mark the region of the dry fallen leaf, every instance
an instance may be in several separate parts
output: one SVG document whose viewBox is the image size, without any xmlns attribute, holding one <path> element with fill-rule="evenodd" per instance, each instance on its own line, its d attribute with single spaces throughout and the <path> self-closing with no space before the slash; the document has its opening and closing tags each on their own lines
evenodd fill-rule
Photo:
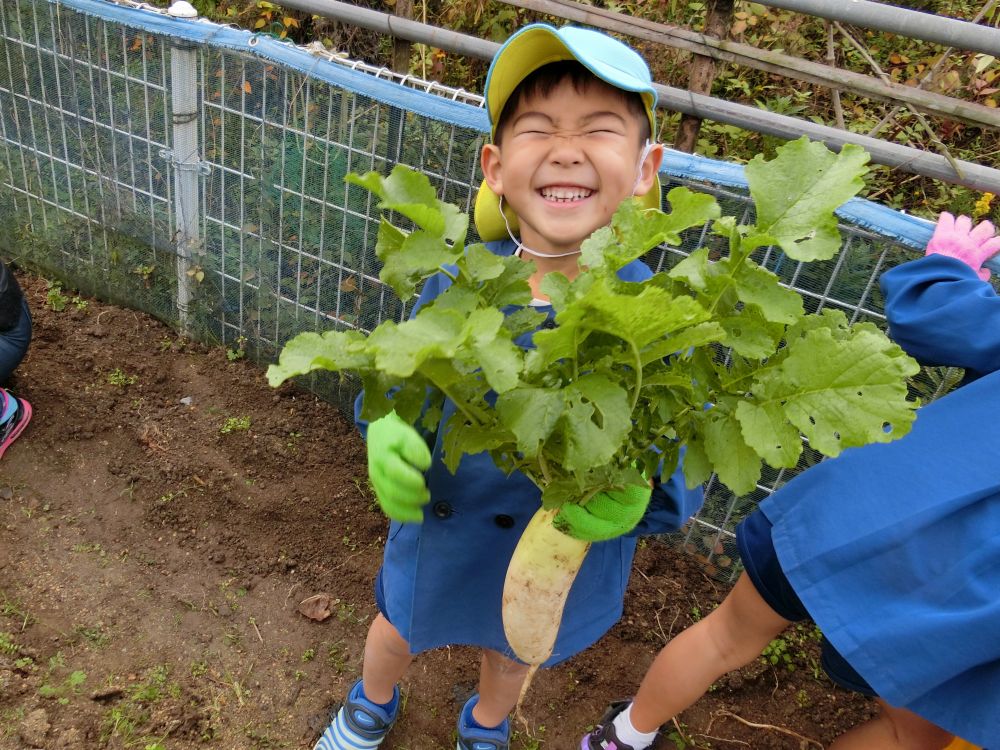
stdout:
<svg viewBox="0 0 1000 750">
<path fill-rule="evenodd" d="M 320 622 L 328 618 L 332 613 L 332 606 L 340 601 L 339 599 L 334 599 L 329 594 L 321 593 L 309 597 L 301 601 L 298 606 L 298 611 L 307 618 Z"/>
</svg>

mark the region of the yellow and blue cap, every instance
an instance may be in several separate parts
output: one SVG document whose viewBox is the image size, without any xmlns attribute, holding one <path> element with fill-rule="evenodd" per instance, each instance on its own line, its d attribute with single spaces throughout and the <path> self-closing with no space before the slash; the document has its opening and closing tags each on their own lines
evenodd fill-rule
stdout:
<svg viewBox="0 0 1000 750">
<path fill-rule="evenodd" d="M 639 94 L 645 106 L 652 137 L 656 135 L 655 112 L 657 95 L 648 66 L 639 54 L 623 43 L 603 33 L 589 29 L 570 26 L 557 28 L 547 24 L 537 23 L 526 26 L 511 36 L 496 53 L 489 69 L 485 86 L 487 111 L 491 124 L 491 138 L 495 138 L 497 123 L 505 105 L 517 86 L 534 71 L 550 63 L 571 60 L 579 62 L 600 80 L 618 89 Z M 474 220 L 482 241 L 500 240 L 507 236 L 498 197 L 483 180 L 476 198 Z M 651 190 L 638 200 L 647 208 L 661 208 L 661 192 L 658 178 Z M 517 217 L 505 206 L 506 215 L 512 231 L 517 231 Z"/>
</svg>

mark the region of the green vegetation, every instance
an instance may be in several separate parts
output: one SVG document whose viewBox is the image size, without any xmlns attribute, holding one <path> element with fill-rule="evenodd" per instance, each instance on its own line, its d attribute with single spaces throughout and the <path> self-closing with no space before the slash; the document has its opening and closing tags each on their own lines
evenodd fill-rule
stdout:
<svg viewBox="0 0 1000 750">
<path fill-rule="evenodd" d="M 226 348 L 226 356 L 228 361 L 233 362 L 244 358 L 246 354 L 246 348 L 247 338 L 241 335 L 236 338 L 235 346 Z"/>
<path fill-rule="evenodd" d="M 129 687 L 125 692 L 125 698 L 107 710 L 102 717 L 100 727 L 100 740 L 103 745 L 117 738 L 123 748 L 164 749 L 163 738 L 152 737 L 144 733 L 143 729 L 150 721 L 152 711 L 159 702 L 167 698 L 179 698 L 181 688 L 175 683 L 169 681 L 169 671 L 167 666 L 161 665 L 149 670 L 141 681 Z"/>
<path fill-rule="evenodd" d="M 0 654 L 5 654 L 12 656 L 19 653 L 19 647 L 16 643 L 12 634 L 5 632 L 0 632 Z"/>
<path fill-rule="evenodd" d="M 51 282 L 48 287 L 46 301 L 51 310 L 58 312 L 64 311 L 67 305 L 68 299 L 62 292 L 62 286 L 60 282 Z"/>
<path fill-rule="evenodd" d="M 138 380 L 138 376 L 128 374 L 120 368 L 115 368 L 107 377 L 107 382 L 111 385 L 119 387 L 123 387 L 135 384 Z"/>
<path fill-rule="evenodd" d="M 220 434 L 229 434 L 233 432 L 246 431 L 250 429 L 251 425 L 251 420 L 249 416 L 240 416 L 238 417 L 228 417 L 220 428 Z"/>
<path fill-rule="evenodd" d="M 103 648 L 109 644 L 112 637 L 110 632 L 103 622 L 98 622 L 92 626 L 79 625 L 74 628 L 74 632 L 93 647 L 98 649 Z"/>
<path fill-rule="evenodd" d="M 813 623 L 797 623 L 784 632 L 781 636 L 771 641 L 762 653 L 761 659 L 771 666 L 789 671 L 804 669 L 816 680 L 822 679 L 823 672 L 819 662 L 817 645 L 822 641 L 822 633 Z"/>
<path fill-rule="evenodd" d="M 439 201 L 425 176 L 400 166 L 387 179 L 376 173 L 347 178 L 379 195 L 382 209 L 395 211 L 417 224 L 409 234 L 382 219 L 377 250 L 383 265 L 381 277 L 404 300 L 444 263 L 454 283 L 408 322 L 384 321 L 369 337 L 356 331 L 301 334 L 290 342 L 267 372 L 272 385 L 319 368 L 356 373 L 366 386 L 363 416 L 372 421 L 393 409 L 404 419 L 436 430 L 446 396 L 459 407 L 446 428 L 445 461 L 453 472 L 464 454 L 487 450 L 504 472 L 521 471 L 542 488 L 545 507 L 586 500 L 596 492 L 643 482 L 637 468 L 653 471 L 662 458 L 669 473 L 682 444 L 688 447 L 684 473 L 692 486 L 713 472 L 739 495 L 755 488 L 763 463 L 775 468 L 794 468 L 802 451 L 801 431 L 813 449 L 834 456 L 847 446 L 894 439 L 908 431 L 914 404 L 906 402 L 905 377 L 916 373 L 916 364 L 871 324 L 848 325 L 845 315 L 834 310 L 807 316 L 801 298 L 753 260 L 754 251 L 775 243 L 793 260 L 826 260 L 837 254 L 841 243 L 832 211 L 860 188 L 866 154 L 850 146 L 837 155 L 804 139 L 784 146 L 770 163 L 758 158 L 746 169 L 757 210 L 756 224 L 743 225 L 721 213 L 713 198 L 680 188 L 670 191 L 671 214 L 642 210 L 630 201 L 583 245 L 584 271 L 572 282 L 556 273 L 542 284 L 557 312 L 557 328 L 534 334 L 535 349 L 525 354 L 512 341 L 539 326 L 541 314 L 528 308 L 505 318 L 503 306 L 528 302 L 531 264 L 495 256 L 480 245 L 464 247 L 468 218 L 454 206 Z M 703 247 L 667 272 L 637 285 L 617 282 L 616 271 L 661 242 L 680 244 L 680 232 L 709 223 L 728 242 L 729 256 L 712 263 Z M 840 380 L 846 361 L 867 363 L 849 387 Z M 732 349 L 725 362 L 717 357 L 720 344 Z M 499 394 L 494 409 L 485 399 L 490 390 Z M 841 414 L 835 424 L 823 416 Z"/>
<path fill-rule="evenodd" d="M 18 627 L 22 630 L 36 621 L 34 618 L 21 604 L 15 600 L 10 599 L 6 593 L 0 590 L 0 616 L 9 617 L 16 621 Z"/>
<path fill-rule="evenodd" d="M 75 670 L 66 675 L 63 675 L 66 666 L 65 659 L 60 651 L 53 656 L 49 658 L 45 675 L 42 684 L 37 691 L 41 697 L 55 699 L 60 705 L 68 705 L 71 699 L 81 693 L 81 687 L 88 677 L 82 670 Z"/>
</svg>

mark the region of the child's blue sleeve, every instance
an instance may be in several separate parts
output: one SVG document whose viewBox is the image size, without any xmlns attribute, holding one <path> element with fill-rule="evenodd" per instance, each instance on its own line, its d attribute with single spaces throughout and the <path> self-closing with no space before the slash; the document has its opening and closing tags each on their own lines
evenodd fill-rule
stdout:
<svg viewBox="0 0 1000 750">
<path fill-rule="evenodd" d="M 966 379 L 971 380 L 1000 369 L 1000 300 L 990 283 L 981 280 L 969 266 L 953 258 L 935 254 L 894 267 L 881 276 L 880 284 L 885 300 L 885 309 L 890 335 L 903 349 L 924 364 L 963 367 L 967 372 Z"/>
</svg>

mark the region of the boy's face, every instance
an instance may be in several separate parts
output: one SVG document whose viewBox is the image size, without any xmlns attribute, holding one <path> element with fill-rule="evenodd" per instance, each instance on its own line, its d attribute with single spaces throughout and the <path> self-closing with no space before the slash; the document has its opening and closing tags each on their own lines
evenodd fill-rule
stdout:
<svg viewBox="0 0 1000 750">
<path fill-rule="evenodd" d="M 654 146 L 640 166 L 638 162 L 642 149 L 640 122 L 617 91 L 595 80 L 578 91 L 567 78 L 548 95 L 523 98 L 498 135 L 499 145 L 489 144 L 484 147 L 481 162 L 486 183 L 510 205 L 520 220 L 521 242 L 534 251 L 553 254 L 576 250 L 593 231 L 608 224 L 615 210 L 627 196 L 644 194 L 652 187 L 662 154 L 662 146 Z"/>
</svg>

